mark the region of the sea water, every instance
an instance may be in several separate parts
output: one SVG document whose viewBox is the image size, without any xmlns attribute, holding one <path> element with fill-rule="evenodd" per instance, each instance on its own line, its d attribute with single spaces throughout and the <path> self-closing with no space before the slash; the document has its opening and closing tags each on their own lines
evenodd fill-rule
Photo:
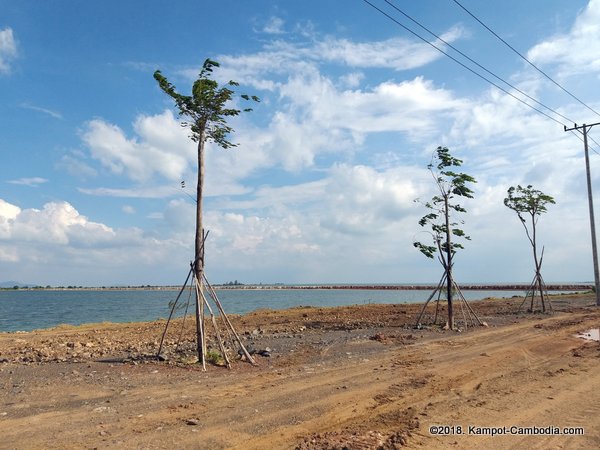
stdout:
<svg viewBox="0 0 600 450">
<path fill-rule="evenodd" d="M 17 290 L 0 290 L 0 332 L 25 331 L 52 327 L 62 324 L 78 325 L 85 323 L 114 322 L 132 322 L 149 321 L 168 317 L 170 310 L 169 304 L 176 299 L 178 292 L 174 290 L 78 290 L 74 289 L 58 290 Z M 411 290 L 297 289 L 225 289 L 216 291 L 226 313 L 231 314 L 243 314 L 259 309 L 284 309 L 301 306 L 328 307 L 348 305 L 410 303 L 424 302 L 432 292 L 424 290 Z M 484 291 L 466 290 L 462 292 L 468 300 L 481 299 L 488 297 L 512 297 L 523 292 L 507 291 Z M 183 315 L 190 296 L 187 289 L 179 299 L 176 316 Z M 194 310 L 191 300 L 189 308 L 191 314 Z"/>
</svg>

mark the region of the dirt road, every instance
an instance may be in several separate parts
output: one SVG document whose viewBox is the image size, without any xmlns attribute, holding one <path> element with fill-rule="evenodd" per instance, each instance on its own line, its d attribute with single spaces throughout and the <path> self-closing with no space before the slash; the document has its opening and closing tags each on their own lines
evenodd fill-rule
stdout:
<svg viewBox="0 0 600 450">
<path fill-rule="evenodd" d="M 575 333 L 600 326 L 600 308 L 570 304 L 565 298 L 562 311 L 552 315 L 517 315 L 507 312 L 508 301 L 484 311 L 490 325 L 460 333 L 433 329 L 414 331 L 394 319 L 414 316 L 415 307 L 407 305 L 259 313 L 235 319 L 255 346 L 271 346 L 272 357 L 258 358 L 258 368 L 238 361 L 232 370 L 212 366 L 204 373 L 195 365 L 179 365 L 94 356 L 95 339 L 116 339 L 120 333 L 151 333 L 153 343 L 161 324 L 94 327 L 19 334 L 0 334 L 0 421 L 0 448 L 136 448 L 261 449 L 294 448 L 305 449 L 448 448 L 581 449 L 600 448 L 600 344 L 576 338 Z M 38 349 L 55 342 L 63 343 L 67 351 L 81 347 L 76 360 L 54 357 L 54 362 L 19 361 L 27 348 Z M 566 427 L 583 428 L 585 435 L 557 435 Z M 497 432 L 532 432 L 536 435 L 490 435 L 492 428 Z M 430 426 L 442 426 L 442 436 L 431 433 Z"/>
</svg>

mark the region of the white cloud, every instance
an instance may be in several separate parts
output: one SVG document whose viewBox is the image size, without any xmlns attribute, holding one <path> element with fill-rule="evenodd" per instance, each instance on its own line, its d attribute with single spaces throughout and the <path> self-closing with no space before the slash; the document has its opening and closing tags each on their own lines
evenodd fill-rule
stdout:
<svg viewBox="0 0 600 450">
<path fill-rule="evenodd" d="M 63 118 L 62 114 L 56 111 L 45 108 L 30 104 L 31 103 L 22 103 L 20 107 L 34 111 L 41 112 L 54 118 L 59 119 L 63 119 Z"/>
<path fill-rule="evenodd" d="M 425 133 L 432 131 L 436 122 L 457 110 L 470 108 L 469 102 L 458 99 L 448 90 L 435 86 L 433 82 L 422 77 L 398 82 L 390 80 L 365 89 L 359 88 L 365 74 L 354 72 L 338 79 L 339 85 L 321 72 L 319 64 L 334 63 L 364 68 L 371 67 L 413 68 L 433 61 L 439 54 L 433 55 L 429 46 L 412 43 L 408 40 L 396 39 L 366 43 L 357 43 L 328 37 L 325 42 L 300 44 L 281 41 L 275 41 L 265 46 L 263 51 L 253 54 L 236 56 L 222 55 L 217 58 L 222 65 L 215 75 L 220 80 L 234 79 L 255 88 L 274 93 L 263 102 L 274 112 L 268 125 L 255 130 L 243 121 L 234 121 L 234 127 L 238 132 L 240 148 L 226 152 L 208 152 L 207 188 L 211 195 L 226 192 L 233 195 L 249 192 L 241 180 L 262 169 L 280 166 L 287 171 L 297 172 L 314 166 L 319 155 L 335 154 L 348 155 L 356 151 L 363 144 L 366 133 L 387 132 L 406 132 L 419 141 Z M 443 36 L 449 41 L 458 39 L 463 31 L 456 26 Z M 183 73 L 191 81 L 197 76 L 198 68 Z"/>
<path fill-rule="evenodd" d="M 415 209 L 413 200 L 425 191 L 415 180 L 415 174 L 423 176 L 424 170 L 413 168 L 396 168 L 380 171 L 364 166 L 335 165 L 322 180 L 279 187 L 264 187 L 258 190 L 253 200 L 225 202 L 207 214 L 206 225 L 211 231 L 209 249 L 215 260 L 215 265 L 224 264 L 230 269 L 242 270 L 246 264 L 259 274 L 272 270 L 284 272 L 297 281 L 309 276 L 311 280 L 332 281 L 342 261 L 346 275 L 375 279 L 380 275 L 364 265 L 371 262 L 375 268 L 395 260 L 394 253 L 389 252 L 390 248 L 410 249 L 419 211 Z M 251 261 L 251 255 L 261 255 L 260 260 Z M 193 227 L 188 224 L 188 234 Z"/>
<path fill-rule="evenodd" d="M 81 284 L 81 280 L 74 279 L 75 274 L 85 272 L 86 284 L 99 285 L 119 280 L 129 283 L 131 274 L 136 271 L 135 267 L 146 268 L 160 265 L 171 255 L 176 254 L 182 250 L 178 242 L 149 236 L 137 228 L 114 229 L 104 224 L 93 221 L 82 215 L 68 202 L 50 202 L 45 204 L 42 209 L 24 209 L 0 199 L 0 265 L 3 275 L 9 278 L 21 275 L 23 270 L 34 265 L 43 264 L 47 267 L 59 267 L 61 272 L 42 271 L 35 274 L 36 282 L 55 285 L 60 283 Z M 141 270 L 141 280 L 148 280 Z M 176 262 L 173 267 L 181 267 Z"/>
<path fill-rule="evenodd" d="M 15 219 L 20 213 L 21 209 L 15 205 L 9 203 L 2 199 L 0 199 L 0 239 L 6 239 L 10 236 L 12 225 Z"/>
<path fill-rule="evenodd" d="M 405 217 L 414 213 L 414 201 L 423 190 L 415 184 L 416 176 L 421 171 L 416 168 L 400 167 L 383 171 L 378 171 L 368 166 L 355 166 L 337 165 L 332 169 L 329 182 L 326 189 L 328 206 L 323 211 L 315 207 L 314 213 L 319 219 L 322 226 L 339 232 L 362 235 L 367 234 L 376 234 L 388 230 Z"/>
<path fill-rule="evenodd" d="M 443 55 L 428 44 L 401 38 L 394 38 L 380 41 L 358 42 L 330 36 L 323 37 L 309 31 L 306 41 L 297 43 L 280 39 L 267 43 L 260 52 L 233 56 L 226 54 L 216 57 L 222 66 L 215 74 L 218 80 L 225 82 L 232 79 L 254 88 L 269 91 L 276 91 L 281 81 L 274 78 L 278 75 L 283 76 L 306 73 L 320 64 L 344 65 L 352 68 L 361 69 L 386 68 L 398 71 L 413 69 L 427 65 L 443 57 Z M 441 35 L 450 44 L 464 36 L 464 30 L 460 27 L 456 26 Z M 195 80 L 199 72 L 199 68 L 195 67 L 178 72 L 189 80 Z M 356 75 L 352 81 L 357 83 Z M 437 42 L 437 46 L 444 47 Z"/>
<path fill-rule="evenodd" d="M 355 88 L 359 87 L 361 82 L 365 77 L 364 73 L 357 72 L 353 72 L 344 75 L 339 78 L 340 84 L 344 87 L 351 88 Z"/>
<path fill-rule="evenodd" d="M 118 174 L 123 174 L 138 182 L 148 181 L 151 177 L 157 174 L 173 181 L 181 180 L 185 173 L 194 150 L 194 146 L 171 112 L 167 110 L 163 114 L 155 116 L 139 116 L 134 123 L 134 130 L 141 140 L 136 137 L 128 139 L 123 131 L 117 126 L 106 122 L 100 119 L 95 119 L 87 123 L 82 133 L 82 139 L 90 151 L 90 155 L 113 173 Z"/>
<path fill-rule="evenodd" d="M 0 73 L 10 73 L 11 69 L 10 63 L 18 55 L 17 49 L 17 45 L 16 41 L 14 37 L 12 28 L 6 27 L 8 28 L 0 29 Z"/>
<path fill-rule="evenodd" d="M 546 64 L 559 65 L 561 75 L 566 76 L 592 72 L 600 72 L 600 35 L 600 0 L 590 0 L 587 6 L 579 15 L 569 33 L 554 36 L 534 46 L 527 54 L 528 58 L 538 65 Z"/>
<path fill-rule="evenodd" d="M 399 82 L 385 82 L 376 86 L 371 92 L 357 91 L 336 92 L 331 89 L 325 89 L 319 93 L 320 101 L 315 98 L 313 104 L 315 117 L 317 121 L 331 125 L 348 128 L 360 132 L 407 131 L 423 131 L 432 127 L 438 114 L 447 111 L 452 111 L 467 106 L 466 102 L 454 98 L 452 93 L 443 89 L 436 88 L 432 82 L 418 77 L 413 80 Z"/>
<path fill-rule="evenodd" d="M 31 177 L 29 178 L 22 178 L 14 180 L 10 180 L 6 182 L 18 185 L 23 185 L 31 187 L 37 187 L 41 184 L 46 183 L 50 180 L 40 177 Z"/>
<path fill-rule="evenodd" d="M 280 166 L 287 171 L 296 171 L 313 166 L 317 155 L 352 152 L 361 144 L 365 133 L 399 131 L 407 131 L 417 136 L 432 127 L 437 116 L 468 106 L 466 102 L 454 98 L 451 92 L 435 87 L 432 82 L 421 77 L 398 83 L 389 81 L 379 84 L 369 91 L 349 90 L 340 91 L 331 80 L 319 74 L 314 66 L 302 73 L 292 76 L 278 87 L 281 108 L 275 112 L 266 128 L 258 129 L 251 126 L 243 119 L 230 121 L 237 132 L 232 139 L 240 144 L 239 148 L 223 150 L 209 144 L 206 155 L 207 173 L 206 195 L 238 195 L 250 192 L 243 184 L 244 179 L 258 170 Z M 83 138 L 92 158 L 96 159 L 113 173 L 124 175 L 141 185 L 135 188 L 120 189 L 104 188 L 86 188 L 83 192 L 100 195 L 160 197 L 174 195 L 169 189 L 145 185 L 154 177 L 163 177 L 174 182 L 186 180 L 189 186 L 193 185 L 196 161 L 195 146 L 188 138 L 170 111 L 154 116 L 139 116 L 133 126 L 136 135 L 128 138 L 119 127 L 98 119 L 87 124 Z"/>
<path fill-rule="evenodd" d="M 114 232 L 109 228 L 100 224 L 89 222 L 85 216 L 81 216 L 71 205 L 65 202 L 52 202 L 44 205 L 43 210 L 31 209 L 22 210 L 13 220 L 10 237 L 17 241 L 59 244 L 67 244 L 74 239 L 82 243 L 86 242 L 85 234 L 89 245 L 112 236 Z"/>
<path fill-rule="evenodd" d="M 86 161 L 87 156 L 83 152 L 75 151 L 76 152 L 71 152 L 62 156 L 60 160 L 56 165 L 57 168 L 65 170 L 71 175 L 80 179 L 84 179 L 98 176 L 98 171 L 87 162 Z"/>
<path fill-rule="evenodd" d="M 82 193 L 90 195 L 126 198 L 166 198 L 175 196 L 180 193 L 175 186 L 165 185 L 161 185 L 159 186 L 146 186 L 126 188 L 83 188 L 77 189 Z"/>
<path fill-rule="evenodd" d="M 262 32 L 269 34 L 283 34 L 284 30 L 283 28 L 285 23 L 284 20 L 278 17 L 271 17 L 268 21 L 263 28 Z"/>
<path fill-rule="evenodd" d="M 382 41 L 357 43 L 346 39 L 338 39 L 330 37 L 318 43 L 312 51 L 315 56 L 327 61 L 342 62 L 351 67 L 368 68 L 366 67 L 389 68 L 399 71 L 412 69 L 424 66 L 442 57 L 442 53 L 425 43 L 403 38 L 394 38 Z M 463 32 L 461 28 L 455 27 L 440 36 L 447 42 L 451 43 L 462 36 Z M 439 42 L 437 47 L 444 47 Z"/>
<path fill-rule="evenodd" d="M 316 157 L 321 154 L 344 153 L 355 151 L 362 143 L 365 133 L 392 132 L 406 132 L 418 139 L 433 128 L 437 121 L 471 106 L 468 102 L 455 98 L 450 91 L 436 87 L 432 82 L 421 77 L 401 82 L 386 81 L 368 90 L 339 90 L 332 80 L 319 73 L 314 66 L 291 76 L 277 87 L 280 106 L 265 131 L 250 133 L 249 139 L 247 129 L 241 129 L 241 153 L 249 150 L 256 165 L 251 170 L 280 164 L 286 170 L 294 171 L 313 166 Z"/>
</svg>

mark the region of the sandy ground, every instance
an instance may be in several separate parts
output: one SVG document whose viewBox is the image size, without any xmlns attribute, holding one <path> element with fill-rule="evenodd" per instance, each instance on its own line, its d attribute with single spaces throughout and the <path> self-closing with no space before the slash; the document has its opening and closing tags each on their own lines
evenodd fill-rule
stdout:
<svg viewBox="0 0 600 450">
<path fill-rule="evenodd" d="M 561 296 L 554 301 L 554 314 L 530 314 L 516 312 L 523 299 L 491 300 L 471 304 L 488 326 L 449 331 L 436 326 L 413 329 L 418 305 L 369 305 L 339 308 L 296 308 L 285 311 L 262 311 L 231 319 L 247 346 L 257 351 L 270 350 L 263 356 L 255 355 L 257 367 L 236 359 L 231 370 L 210 364 L 206 373 L 193 360 L 193 334 L 190 320 L 182 331 L 181 320 L 170 326 L 165 347 L 166 362 L 151 359 L 166 323 L 124 324 L 99 324 L 20 333 L 0 333 L 0 449 L 62 448 L 335 449 L 452 448 L 471 449 L 600 449 L 600 343 L 574 337 L 579 332 L 600 327 L 600 310 L 590 296 Z M 583 430 L 584 435 L 564 435 L 566 428 Z M 533 435 L 508 435 L 511 431 L 537 433 Z"/>
</svg>

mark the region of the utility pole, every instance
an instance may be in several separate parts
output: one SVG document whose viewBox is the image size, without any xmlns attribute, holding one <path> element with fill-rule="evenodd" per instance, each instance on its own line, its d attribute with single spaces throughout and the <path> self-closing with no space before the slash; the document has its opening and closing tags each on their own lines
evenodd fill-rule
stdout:
<svg viewBox="0 0 600 450">
<path fill-rule="evenodd" d="M 589 157 L 588 142 L 587 135 L 589 129 L 596 125 L 600 125 L 600 122 L 589 125 L 584 124 L 580 126 L 576 124 L 571 128 L 564 127 L 564 132 L 575 130 L 581 132 L 584 138 L 584 145 L 586 169 L 587 181 L 588 199 L 590 222 L 592 245 L 592 251 L 594 270 L 596 301 L 596 305 L 600 307 L 600 276 L 598 260 L 594 214 L 592 190 Z"/>
</svg>

